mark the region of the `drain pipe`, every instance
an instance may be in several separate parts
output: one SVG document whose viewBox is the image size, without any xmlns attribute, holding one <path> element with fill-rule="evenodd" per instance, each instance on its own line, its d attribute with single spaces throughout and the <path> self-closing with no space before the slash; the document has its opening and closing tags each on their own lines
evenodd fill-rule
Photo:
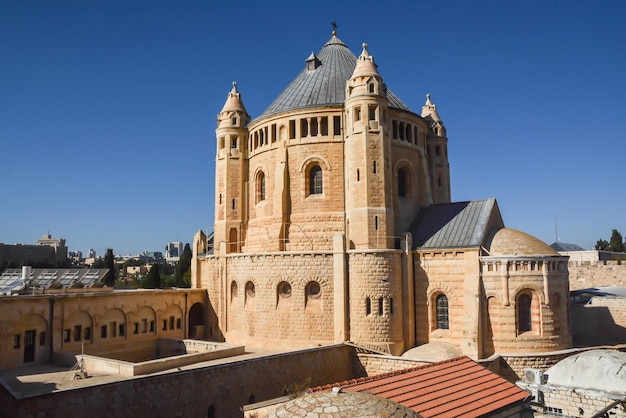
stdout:
<svg viewBox="0 0 626 418">
<path fill-rule="evenodd" d="M 188 338 L 188 331 L 187 326 L 188 320 L 187 318 L 189 313 L 188 312 L 188 292 L 184 292 L 185 301 L 184 310 L 185 314 L 183 316 L 183 338 L 186 339 Z"/>
<path fill-rule="evenodd" d="M 54 320 L 54 311 L 55 297 L 50 295 L 49 304 L 49 319 L 48 324 L 49 354 L 49 358 L 48 362 L 52 363 L 54 348 L 53 350 Z"/>
</svg>

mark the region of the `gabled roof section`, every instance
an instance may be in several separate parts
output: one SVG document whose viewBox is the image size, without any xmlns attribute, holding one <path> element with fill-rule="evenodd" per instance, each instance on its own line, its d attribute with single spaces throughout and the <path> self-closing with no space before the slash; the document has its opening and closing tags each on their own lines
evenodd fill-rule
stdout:
<svg viewBox="0 0 626 418">
<path fill-rule="evenodd" d="M 337 385 L 345 391 L 363 392 L 396 402 L 412 409 L 424 417 L 482 417 L 502 409 L 516 406 L 527 398 L 529 394 L 512 383 L 489 371 L 467 357 L 463 356 L 452 359 L 418 367 L 318 387 L 309 390 L 314 391 L 329 390 Z"/>
<path fill-rule="evenodd" d="M 281 93 L 258 118 L 285 111 L 311 107 L 330 106 L 342 106 L 345 100 L 346 81 L 352 77 L 356 64 L 357 58 L 340 39 L 333 35 L 329 41 L 325 44 L 317 55 L 311 54 L 306 61 L 312 60 L 314 56 L 319 61 L 320 65 L 316 65 L 314 69 L 307 69 L 307 65 L 299 74 Z M 388 90 L 389 107 L 409 111 L 410 110 L 395 94 Z"/>
<path fill-rule="evenodd" d="M 495 198 L 490 198 L 485 200 L 461 202 L 434 205 L 421 209 L 409 230 L 413 234 L 414 248 L 439 248 L 472 247 L 482 246 L 496 230 L 505 227 Z"/>
</svg>

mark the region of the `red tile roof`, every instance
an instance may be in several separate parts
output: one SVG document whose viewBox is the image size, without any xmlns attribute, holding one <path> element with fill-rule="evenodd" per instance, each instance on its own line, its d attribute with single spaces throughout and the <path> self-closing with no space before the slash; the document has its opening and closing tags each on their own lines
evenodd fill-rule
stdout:
<svg viewBox="0 0 626 418">
<path fill-rule="evenodd" d="M 508 381 L 489 371 L 467 357 L 459 357 L 453 359 L 418 367 L 391 372 L 313 388 L 309 391 L 328 390 L 335 386 L 340 386 L 343 390 L 369 393 L 401 404 L 411 408 L 424 417 L 481 417 L 505 407 L 511 406 L 524 400 L 529 394 Z"/>
</svg>

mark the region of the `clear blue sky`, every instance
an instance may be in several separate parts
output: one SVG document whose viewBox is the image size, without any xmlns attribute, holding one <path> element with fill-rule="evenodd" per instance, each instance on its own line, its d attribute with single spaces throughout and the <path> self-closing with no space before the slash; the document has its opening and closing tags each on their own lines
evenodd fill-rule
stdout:
<svg viewBox="0 0 626 418">
<path fill-rule="evenodd" d="M 506 226 L 527 232 L 550 244 L 556 240 L 555 217 L 560 241 L 591 248 L 599 238 L 609 239 L 613 227 L 626 235 L 624 177 L 626 126 L 626 2 L 621 0 L 579 1 L 318 1 L 312 2 L 111 0 L 103 1 L 5 1 L 0 1 L 0 160 L 1 165 L 0 242 L 32 244 L 45 233 L 66 239 L 70 250 L 96 249 L 101 256 L 108 247 L 121 254 L 163 250 L 168 241 L 191 242 L 196 230 L 212 228 L 214 203 L 215 120 L 235 79 L 249 113 L 257 117 L 300 71 L 311 51 L 318 52 L 331 35 L 331 20 L 338 22 L 338 35 L 357 56 L 365 40 L 387 85 L 418 114 L 429 92 L 448 130 L 453 201 L 497 198 Z"/>
</svg>

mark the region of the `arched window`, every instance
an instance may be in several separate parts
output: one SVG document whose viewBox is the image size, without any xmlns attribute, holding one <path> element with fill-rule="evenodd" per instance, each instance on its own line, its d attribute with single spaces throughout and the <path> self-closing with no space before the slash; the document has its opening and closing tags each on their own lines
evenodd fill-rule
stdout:
<svg viewBox="0 0 626 418">
<path fill-rule="evenodd" d="M 366 315 L 370 315 L 371 313 L 371 300 L 369 297 L 365 299 L 365 303 Z"/>
<path fill-rule="evenodd" d="M 323 183 L 322 170 L 319 165 L 315 165 L 310 168 L 309 175 L 309 194 L 322 194 L 323 190 Z"/>
<path fill-rule="evenodd" d="M 265 179 L 265 175 L 262 171 L 258 173 L 256 185 L 257 189 L 257 202 L 264 201 L 266 196 Z"/>
<path fill-rule="evenodd" d="M 322 293 L 320 284 L 316 281 L 311 281 L 306 285 L 305 290 L 305 312 L 315 314 L 322 312 L 322 299 L 321 295 Z"/>
<path fill-rule="evenodd" d="M 521 333 L 525 332 L 532 331 L 532 319 L 531 315 L 532 295 L 524 293 L 519 296 L 517 305 L 518 315 L 518 332 Z"/>
<path fill-rule="evenodd" d="M 436 329 L 449 329 L 449 319 L 448 302 L 448 298 L 443 294 L 441 294 L 436 297 Z"/>
<path fill-rule="evenodd" d="M 231 304 L 236 297 L 237 299 L 238 293 L 238 286 L 236 282 L 237 281 L 232 281 L 231 284 Z"/>
<path fill-rule="evenodd" d="M 406 170 L 402 168 L 398 170 L 397 175 L 398 196 L 399 196 L 403 197 L 407 195 L 407 180 Z"/>
</svg>

